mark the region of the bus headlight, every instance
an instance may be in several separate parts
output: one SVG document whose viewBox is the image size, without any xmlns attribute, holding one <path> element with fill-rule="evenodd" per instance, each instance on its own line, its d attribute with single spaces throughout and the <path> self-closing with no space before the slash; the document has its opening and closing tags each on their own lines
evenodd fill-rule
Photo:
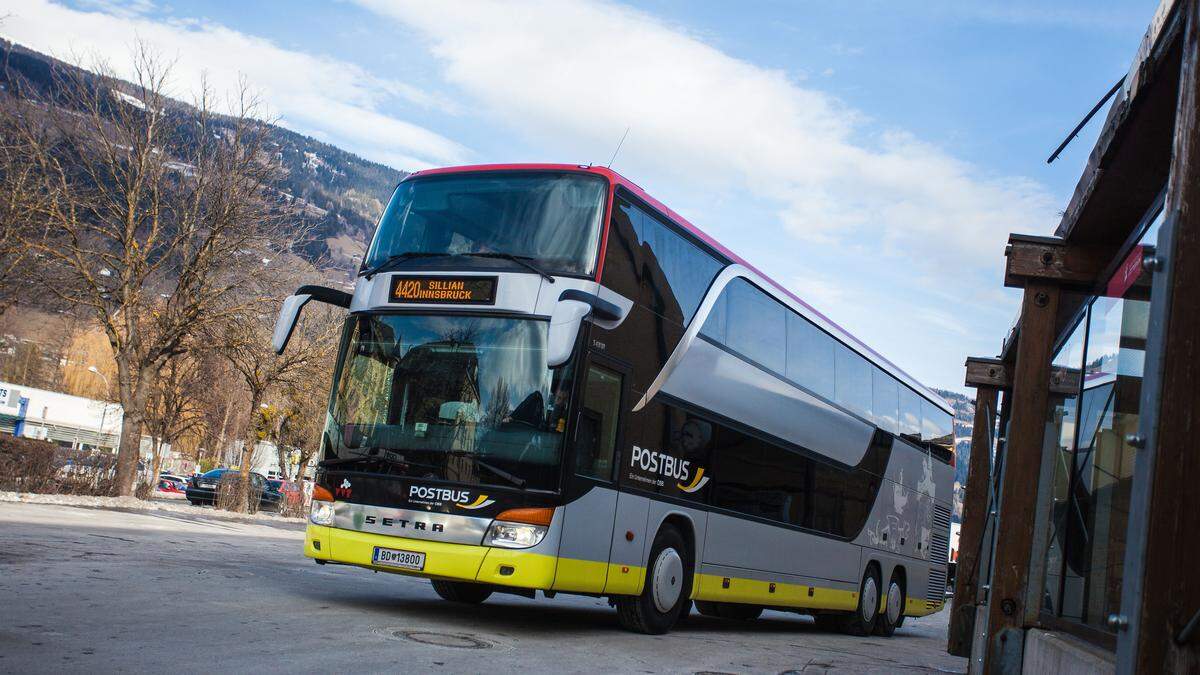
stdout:
<svg viewBox="0 0 1200 675">
<path fill-rule="evenodd" d="M 541 542 L 548 529 L 544 526 L 513 522 L 495 521 L 491 526 L 485 541 L 485 545 L 508 548 L 526 548 L 534 546 Z"/>
<path fill-rule="evenodd" d="M 311 504 L 310 514 L 309 518 L 311 523 L 316 525 L 327 526 L 333 524 L 334 514 L 333 502 L 313 500 Z"/>
</svg>

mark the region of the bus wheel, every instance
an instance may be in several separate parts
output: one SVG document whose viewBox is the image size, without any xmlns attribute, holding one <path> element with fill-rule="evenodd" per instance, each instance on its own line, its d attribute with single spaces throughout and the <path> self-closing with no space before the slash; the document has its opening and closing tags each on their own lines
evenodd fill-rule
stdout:
<svg viewBox="0 0 1200 675">
<path fill-rule="evenodd" d="M 436 593 L 446 601 L 470 604 L 478 604 L 484 602 L 492 593 L 492 589 L 487 585 L 475 583 L 437 580 L 430 580 Z"/>
<path fill-rule="evenodd" d="M 734 620 L 752 620 L 758 618 L 764 609 L 758 606 L 736 603 L 715 602 L 707 601 L 696 601 L 696 608 L 702 615 L 719 618 Z"/>
<path fill-rule="evenodd" d="M 674 527 L 667 525 L 660 530 L 653 543 L 643 590 L 639 596 L 618 596 L 615 601 L 620 625 L 627 630 L 649 634 L 662 634 L 668 632 L 679 618 L 691 592 L 692 561 L 683 537 Z"/>
<path fill-rule="evenodd" d="M 845 617 L 843 625 L 844 632 L 860 636 L 866 636 L 872 633 L 878 616 L 879 602 L 879 574 L 874 565 L 869 565 L 861 582 L 857 610 Z"/>
<path fill-rule="evenodd" d="M 884 637 L 891 637 L 903 621 L 903 610 L 905 602 L 904 592 L 898 580 L 893 576 L 888 587 L 884 612 L 878 616 L 874 629 L 875 634 Z"/>
</svg>

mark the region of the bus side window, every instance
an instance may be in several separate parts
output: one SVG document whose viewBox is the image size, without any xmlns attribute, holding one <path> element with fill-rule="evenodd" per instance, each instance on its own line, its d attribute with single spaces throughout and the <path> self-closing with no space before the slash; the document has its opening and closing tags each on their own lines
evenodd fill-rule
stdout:
<svg viewBox="0 0 1200 675">
<path fill-rule="evenodd" d="M 576 473 L 602 480 L 611 480 L 612 474 L 622 383 L 622 375 L 592 363 L 589 367 L 583 393 L 583 407 L 579 416 L 575 445 L 576 457 Z"/>
</svg>

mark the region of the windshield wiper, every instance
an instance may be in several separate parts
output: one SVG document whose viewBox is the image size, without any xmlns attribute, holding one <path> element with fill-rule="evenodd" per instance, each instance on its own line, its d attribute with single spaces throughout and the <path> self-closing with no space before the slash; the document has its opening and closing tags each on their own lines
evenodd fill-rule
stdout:
<svg viewBox="0 0 1200 675">
<path fill-rule="evenodd" d="M 534 258 L 527 256 L 521 256 L 507 253 L 491 252 L 471 252 L 456 254 L 454 256 L 485 258 L 509 260 L 523 266 L 539 275 L 550 283 L 555 283 L 555 278 L 532 262 Z"/>
<path fill-rule="evenodd" d="M 458 450 L 459 451 L 449 450 L 445 454 L 457 456 L 462 456 L 471 458 L 474 464 L 490 471 L 494 474 L 508 481 L 519 488 L 523 488 L 527 481 L 493 465 L 479 459 L 474 452 Z"/>
<path fill-rule="evenodd" d="M 456 254 L 437 252 L 407 252 L 393 255 L 392 255 L 374 266 L 363 271 L 360 275 L 369 278 L 379 273 L 390 270 L 400 263 L 410 260 L 419 258 L 440 257 L 451 257 Z"/>
</svg>

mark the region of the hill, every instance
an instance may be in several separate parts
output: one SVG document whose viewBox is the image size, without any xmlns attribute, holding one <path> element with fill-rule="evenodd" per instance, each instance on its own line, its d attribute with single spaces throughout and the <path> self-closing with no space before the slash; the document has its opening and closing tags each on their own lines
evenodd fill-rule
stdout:
<svg viewBox="0 0 1200 675">
<path fill-rule="evenodd" d="M 269 146 L 280 169 L 279 198 L 298 206 L 314 227 L 315 242 L 308 252 L 314 259 L 327 258 L 332 266 L 347 271 L 360 259 L 386 201 L 397 184 L 408 173 L 367 160 L 328 144 L 273 124 L 264 123 L 270 138 Z M 83 81 L 94 83 L 100 79 L 86 70 L 13 43 L 0 40 L 0 88 L 10 93 L 36 92 L 40 96 L 54 101 L 55 86 L 64 74 L 79 75 Z M 136 105 L 137 99 L 129 94 L 131 88 L 113 94 Z M 175 101 L 175 106 L 190 107 L 187 103 Z"/>
</svg>

